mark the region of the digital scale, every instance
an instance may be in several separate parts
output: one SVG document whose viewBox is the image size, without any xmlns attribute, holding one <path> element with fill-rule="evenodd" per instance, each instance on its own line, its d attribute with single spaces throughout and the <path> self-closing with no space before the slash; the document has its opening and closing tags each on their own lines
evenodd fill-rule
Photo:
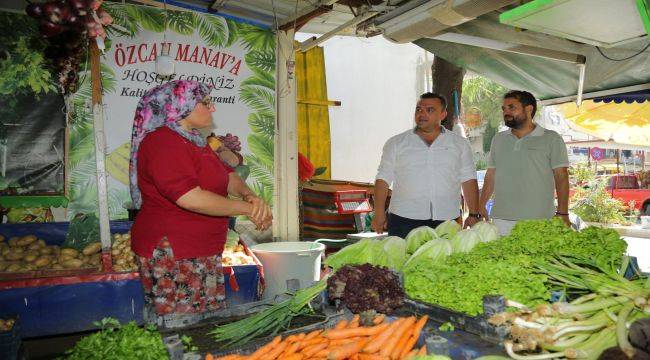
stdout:
<svg viewBox="0 0 650 360">
<path fill-rule="evenodd" d="M 372 207 L 370 204 L 368 191 L 364 190 L 345 190 L 343 191 L 339 191 L 335 193 L 335 202 L 339 214 L 353 214 L 355 223 L 356 230 L 362 233 L 365 229 L 364 223 L 362 220 L 361 215 L 372 211 Z"/>
<path fill-rule="evenodd" d="M 302 210 L 301 224 L 304 238 L 319 239 L 323 238 L 330 239 L 346 239 L 349 234 L 362 233 L 365 229 L 364 222 L 365 218 L 363 214 L 370 213 L 373 209 L 370 203 L 370 198 L 372 190 L 372 184 L 357 183 L 353 182 L 330 180 L 312 179 L 311 181 L 303 185 L 301 190 Z"/>
</svg>

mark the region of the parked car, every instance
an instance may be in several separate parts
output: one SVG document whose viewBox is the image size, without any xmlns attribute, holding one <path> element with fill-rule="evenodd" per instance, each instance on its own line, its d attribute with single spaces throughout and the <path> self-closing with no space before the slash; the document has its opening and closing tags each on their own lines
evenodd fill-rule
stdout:
<svg viewBox="0 0 650 360">
<path fill-rule="evenodd" d="M 639 211 L 643 215 L 650 215 L 650 189 L 644 189 L 640 188 L 640 183 L 637 175 L 614 175 L 608 177 L 606 180 L 606 188 L 612 197 L 619 200 L 627 206 L 630 202 L 634 202 L 634 208 Z M 573 191 L 570 191 L 570 195 L 573 195 Z"/>
</svg>

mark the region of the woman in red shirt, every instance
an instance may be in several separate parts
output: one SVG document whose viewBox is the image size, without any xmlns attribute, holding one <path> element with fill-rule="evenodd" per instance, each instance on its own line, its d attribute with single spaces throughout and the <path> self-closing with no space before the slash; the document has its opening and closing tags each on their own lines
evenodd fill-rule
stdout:
<svg viewBox="0 0 650 360">
<path fill-rule="evenodd" d="M 261 229 L 269 228 L 271 221 L 270 208 L 253 193 L 237 174 L 217 157 L 197 130 L 211 125 L 214 106 L 210 100 L 211 86 L 193 81 L 177 80 L 161 85 L 146 92 L 137 106 L 132 135 L 130 173 L 130 189 L 134 205 L 140 209 L 132 228 L 132 249 L 139 256 L 140 274 L 145 296 L 145 316 L 151 321 L 150 315 L 193 314 L 217 310 L 225 306 L 225 289 L 221 264 L 221 255 L 226 240 L 228 216 L 246 215 Z M 228 194 L 244 200 L 229 199 Z"/>
</svg>

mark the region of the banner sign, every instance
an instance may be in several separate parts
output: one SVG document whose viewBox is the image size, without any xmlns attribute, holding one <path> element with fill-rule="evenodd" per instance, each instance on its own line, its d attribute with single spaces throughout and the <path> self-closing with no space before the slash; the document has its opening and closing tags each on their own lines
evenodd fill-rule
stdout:
<svg viewBox="0 0 650 360">
<path fill-rule="evenodd" d="M 165 11 L 155 8 L 125 4 L 112 3 L 104 5 L 116 22 L 109 29 L 108 48 L 102 58 L 103 101 L 105 108 L 105 126 L 110 215 L 113 219 L 127 217 L 124 205 L 130 202 L 128 173 L 132 125 L 137 103 L 145 91 L 172 79 L 183 79 L 200 81 L 214 86 L 211 96 L 216 108 L 213 114 L 213 128 L 205 132 L 206 136 L 212 132 L 218 136 L 230 135 L 223 142 L 243 159 L 236 169 L 256 193 L 270 203 L 273 192 L 273 138 L 275 130 L 275 36 L 272 31 L 210 14 L 180 11 Z M 155 71 L 156 58 L 164 53 L 175 60 L 175 74 L 162 79 Z M 90 183 L 77 180 L 75 184 Z"/>
</svg>

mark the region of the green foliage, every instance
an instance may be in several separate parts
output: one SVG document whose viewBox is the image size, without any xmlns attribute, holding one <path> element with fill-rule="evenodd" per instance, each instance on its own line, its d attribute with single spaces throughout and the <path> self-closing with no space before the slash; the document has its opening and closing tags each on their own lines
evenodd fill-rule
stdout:
<svg viewBox="0 0 650 360">
<path fill-rule="evenodd" d="M 485 123 L 494 128 L 498 128 L 502 120 L 502 114 L 501 110 L 502 102 L 502 96 L 509 90 L 504 87 L 482 76 L 476 76 L 463 81 L 462 102 L 465 109 L 477 108 L 480 112 Z"/>
<path fill-rule="evenodd" d="M 477 171 L 482 170 L 486 170 L 487 168 L 487 161 L 484 159 L 480 159 L 476 161 L 476 169 Z M 489 147 L 487 151 L 489 152 Z"/>
<path fill-rule="evenodd" d="M 493 137 L 495 136 L 498 131 L 498 129 L 490 126 L 486 126 L 483 135 L 483 141 L 482 143 L 483 151 L 485 154 L 489 153 Z"/>
<path fill-rule="evenodd" d="M 252 179 L 251 187 L 254 192 L 271 205 L 273 199 L 274 177 L 274 147 L 275 125 L 275 80 L 274 75 L 275 61 L 273 53 L 275 46 L 275 36 L 268 37 L 272 32 L 245 24 L 240 24 L 238 31 L 250 52 L 245 56 L 245 61 L 248 67 L 253 71 L 253 75 L 242 82 L 239 95 L 241 100 L 255 111 L 248 116 L 248 122 L 253 133 L 247 137 L 251 154 L 246 156 L 246 161 L 250 167 L 250 174 Z"/>
<path fill-rule="evenodd" d="M 318 176 L 323 174 L 327 171 L 327 167 L 319 167 L 315 169 L 313 177 L 314 176 Z"/>
<path fill-rule="evenodd" d="M 185 35 L 191 35 L 194 33 L 195 23 L 195 19 L 196 17 L 194 13 L 186 11 L 168 11 L 166 17 L 167 15 L 167 25 L 168 29 L 180 34 Z"/>
<path fill-rule="evenodd" d="M 596 175 L 594 170 L 587 164 L 583 163 L 579 163 L 569 167 L 569 172 L 570 178 L 574 184 L 585 184 L 590 183 L 594 180 Z"/>
<path fill-rule="evenodd" d="M 29 46 L 29 39 L 25 37 L 20 37 L 12 44 L 14 47 L 11 53 L 7 53 L 7 57 L 0 61 L 0 95 L 7 95 L 31 92 L 35 94 L 47 93 L 56 89 L 54 85 L 51 73 L 45 67 L 46 63 L 43 54 L 37 51 Z"/>
<path fill-rule="evenodd" d="M 248 121 L 249 125 L 254 133 L 260 136 L 264 136 L 270 140 L 273 140 L 275 132 L 275 116 L 274 111 L 264 110 L 249 114 Z"/>
<path fill-rule="evenodd" d="M 510 235 L 497 240 L 476 245 L 469 253 L 454 253 L 443 262 L 421 262 L 412 268 L 408 268 L 405 274 L 405 290 L 410 297 L 428 303 L 435 304 L 472 315 L 482 313 L 482 299 L 484 295 L 502 295 L 509 299 L 531 306 L 550 299 L 550 292 L 545 283 L 547 277 L 535 271 L 535 262 L 544 261 L 558 255 L 589 256 L 600 268 L 614 269 L 618 268 L 627 245 L 614 230 L 591 227 L 579 232 L 574 231 L 564 225 L 561 219 L 529 220 L 518 222 Z"/>
<path fill-rule="evenodd" d="M 244 23 L 239 24 L 239 35 L 247 50 L 254 50 L 266 52 L 275 52 L 275 35 L 272 30 L 263 28 L 248 24 Z"/>
<path fill-rule="evenodd" d="M 593 183 L 591 187 L 586 189 L 578 187 L 571 200 L 572 205 L 571 210 L 580 217 L 583 221 L 606 223 L 624 223 L 625 219 L 623 215 L 625 210 L 625 205 L 617 199 L 613 198 L 606 188 L 606 180 L 601 180 Z"/>
<path fill-rule="evenodd" d="M 96 325 L 102 326 L 102 331 L 87 336 L 83 338 L 76 344 L 74 348 L 66 352 L 66 358 L 70 360 L 93 359 L 120 360 L 125 359 L 152 360 L 169 359 L 169 355 L 166 350 L 160 334 L 153 325 L 148 326 L 144 328 L 139 328 L 134 321 L 122 326 L 115 319 L 105 319 Z"/>
<path fill-rule="evenodd" d="M 195 352 L 199 350 L 199 348 L 193 344 L 193 340 L 192 337 L 185 335 L 181 335 L 181 340 L 184 346 L 184 351 L 187 352 Z"/>
<path fill-rule="evenodd" d="M 275 54 L 273 52 L 251 51 L 245 55 L 245 60 L 248 65 L 255 68 L 260 69 L 269 73 L 269 74 L 273 74 L 275 72 L 276 62 Z"/>
<path fill-rule="evenodd" d="M 28 16 L 4 12 L 0 12 L 0 116 L 6 122 L 11 122 L 16 115 L 18 106 L 24 106 L 17 101 L 21 97 L 31 97 L 38 99 L 39 95 L 57 91 L 55 83 L 55 75 L 48 70 L 49 64 L 43 53 L 47 45 L 38 34 L 35 22 Z"/>
<path fill-rule="evenodd" d="M 132 38 L 141 30 L 138 22 L 134 21 L 133 15 L 126 10 L 133 5 L 130 5 L 118 3 L 106 3 L 103 7 L 112 17 L 114 26 L 110 26 L 106 27 L 109 36 L 126 36 Z"/>
<path fill-rule="evenodd" d="M 208 45 L 218 47 L 225 46 L 228 41 L 229 29 L 227 25 L 226 20 L 221 17 L 204 14 L 196 14 L 196 23 L 197 29 L 202 38 Z"/>
<path fill-rule="evenodd" d="M 462 103 L 466 113 L 468 109 L 475 109 L 479 111 L 482 117 L 482 122 L 485 127 L 483 135 L 483 149 L 484 153 L 489 152 L 490 147 L 493 136 L 497 133 L 497 130 L 502 120 L 502 116 L 501 107 L 503 94 L 507 92 L 506 88 L 482 76 L 477 76 L 463 80 Z"/>
<path fill-rule="evenodd" d="M 78 216 L 71 220 L 68 232 L 65 240 L 62 246 L 81 250 L 91 243 L 100 241 L 99 228 L 99 219 L 94 212 L 86 215 Z"/>
<path fill-rule="evenodd" d="M 124 8 L 130 19 L 129 20 L 137 23 L 147 30 L 159 33 L 165 31 L 165 18 L 164 11 L 160 9 L 151 7 L 129 5 Z"/>
</svg>

